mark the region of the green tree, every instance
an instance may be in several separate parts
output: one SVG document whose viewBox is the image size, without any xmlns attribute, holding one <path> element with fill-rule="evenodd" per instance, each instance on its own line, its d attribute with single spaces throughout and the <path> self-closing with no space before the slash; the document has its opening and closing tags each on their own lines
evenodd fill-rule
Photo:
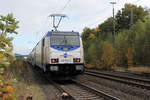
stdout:
<svg viewBox="0 0 150 100">
<path fill-rule="evenodd" d="M 0 18 L 0 56 L 1 54 L 0 61 L 0 66 L 8 66 L 13 59 L 14 58 L 12 53 L 11 53 L 13 49 L 13 47 L 12 43 L 13 37 L 9 37 L 8 34 L 17 34 L 17 33 L 16 29 L 19 28 L 18 23 L 19 23 L 13 16 L 13 14 L 9 14 L 6 16 L 1 15 Z"/>
<path fill-rule="evenodd" d="M 115 36 L 115 47 L 114 54 L 115 52 L 114 56 L 115 54 L 115 59 L 114 60 L 116 65 L 119 66 L 125 65 L 127 63 L 127 59 L 125 55 L 127 51 L 128 45 L 128 34 L 127 36 L 128 32 L 127 30 L 124 30 L 120 32 L 119 31 L 118 35 Z"/>
<path fill-rule="evenodd" d="M 145 17 L 149 15 L 147 14 L 149 14 L 147 10 L 144 10 L 144 8 L 140 6 L 139 7 L 135 5 L 131 4 L 125 4 L 124 8 L 123 8 L 120 10 L 118 12 L 116 16 L 117 26 L 116 27 L 118 30 L 123 29 L 129 29 L 131 25 L 131 10 L 133 10 L 133 24 L 134 24 L 139 20 L 144 21 Z"/>
<path fill-rule="evenodd" d="M 114 60 L 113 49 L 112 44 L 108 41 L 107 41 L 104 43 L 103 54 L 101 58 L 102 63 L 105 68 L 108 69 L 112 67 L 113 65 L 114 67 Z"/>
<path fill-rule="evenodd" d="M 109 18 L 105 21 L 103 21 L 105 22 L 101 24 L 97 27 L 100 29 L 100 36 L 101 36 L 103 40 L 107 39 L 107 37 L 111 34 L 113 34 L 113 18 L 111 17 Z"/>
<path fill-rule="evenodd" d="M 118 12 L 115 19 L 116 23 L 116 34 L 114 38 L 115 45 L 112 45 L 113 41 L 113 35 L 112 37 L 113 27 L 113 18 L 111 17 L 109 18 L 101 24 L 97 25 L 99 26 L 93 29 L 87 28 L 86 27 L 83 31 L 82 36 L 84 46 L 85 58 L 87 64 L 91 64 L 95 66 L 99 66 L 102 68 L 101 66 L 108 68 L 110 68 L 113 66 L 124 66 L 129 65 L 127 66 L 132 66 L 136 64 L 143 64 L 143 65 L 150 62 L 150 15 L 150 11 L 147 7 L 145 9 L 140 6 L 138 6 L 130 4 L 125 4 L 125 7 L 118 11 Z M 133 23 L 131 26 L 131 10 L 133 10 Z"/>
<path fill-rule="evenodd" d="M 149 61 L 150 63 L 150 29 L 149 31 L 150 27 L 150 18 L 148 18 L 147 20 L 146 18 L 145 25 L 145 37 L 144 46 L 146 46 L 145 49 L 147 49 L 143 52 L 146 54 L 143 54 L 147 56 L 144 58 L 146 58 L 145 63 L 148 63 L 146 64 L 150 65 Z"/>
</svg>

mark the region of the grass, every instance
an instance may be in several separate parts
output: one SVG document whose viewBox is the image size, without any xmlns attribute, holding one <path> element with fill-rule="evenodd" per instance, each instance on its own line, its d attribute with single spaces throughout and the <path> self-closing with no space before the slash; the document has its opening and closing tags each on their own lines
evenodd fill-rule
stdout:
<svg viewBox="0 0 150 100">
<path fill-rule="evenodd" d="M 119 67 L 115 66 L 111 68 L 113 69 L 113 70 L 121 72 L 125 72 L 126 70 L 127 69 L 123 67 Z"/>
<path fill-rule="evenodd" d="M 128 70 L 130 71 L 137 72 L 146 73 L 150 73 L 150 67 L 144 66 L 138 66 L 136 67 L 129 67 Z"/>
<path fill-rule="evenodd" d="M 116 71 L 123 72 L 129 71 L 134 72 L 146 73 L 150 73 L 150 67 L 148 66 L 132 66 L 127 68 L 125 67 L 112 67 L 112 69 Z"/>
<path fill-rule="evenodd" d="M 90 64 L 87 64 L 86 67 L 89 68 L 95 68 L 95 66 Z"/>
<path fill-rule="evenodd" d="M 30 96 L 34 99 L 32 100 L 43 100 L 43 95 L 39 87 L 36 85 L 35 84 L 29 85 L 23 82 L 19 82 L 15 83 L 11 83 L 15 90 L 15 93 L 18 99 L 21 100 L 26 100 L 28 96 L 29 98 Z"/>
<path fill-rule="evenodd" d="M 144 66 L 140 65 L 142 66 L 135 66 L 127 67 L 121 66 L 123 67 L 114 66 L 109 69 L 112 69 L 116 71 L 123 72 L 129 71 L 134 72 L 148 73 L 150 73 L 150 66 Z M 88 64 L 85 66 L 88 68 L 97 68 L 102 69 L 102 67 L 95 67 L 94 65 Z"/>
<path fill-rule="evenodd" d="M 34 77 L 34 74 L 31 69 L 28 65 L 24 63 L 22 59 L 17 59 L 12 65 L 12 66 L 7 69 L 5 77 L 7 78 L 7 82 L 11 84 L 15 91 L 16 97 L 17 95 L 18 100 L 27 100 L 27 97 L 32 96 L 33 100 L 44 100 L 43 93 L 40 87 L 38 86 Z"/>
</svg>

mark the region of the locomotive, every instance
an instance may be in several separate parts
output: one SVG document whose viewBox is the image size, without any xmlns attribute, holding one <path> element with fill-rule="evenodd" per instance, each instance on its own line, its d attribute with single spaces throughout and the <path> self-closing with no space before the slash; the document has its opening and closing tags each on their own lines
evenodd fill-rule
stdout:
<svg viewBox="0 0 150 100">
<path fill-rule="evenodd" d="M 55 18 L 56 16 L 60 16 L 61 17 L 57 26 L 53 23 L 55 30 L 49 31 L 46 34 L 37 44 L 30 53 L 28 57 L 28 62 L 32 64 L 33 66 L 38 67 L 45 73 L 47 73 L 52 76 L 63 77 L 71 77 L 76 76 L 83 73 L 84 71 L 84 54 L 82 40 L 79 34 L 79 32 L 69 31 L 58 31 L 57 29 L 60 22 L 63 17 L 66 15 L 54 14 L 50 16 L 53 17 L 54 21 L 52 22 L 55 22 Z"/>
<path fill-rule="evenodd" d="M 62 31 L 49 31 L 42 39 L 42 40 L 38 42 L 29 55 L 29 61 L 33 66 L 37 66 L 41 68 L 44 72 L 47 72 L 51 74 L 52 75 L 64 75 L 73 76 L 82 73 L 84 70 L 84 61 L 83 48 L 82 41 L 78 32 L 72 32 L 74 31 L 68 32 Z"/>
</svg>

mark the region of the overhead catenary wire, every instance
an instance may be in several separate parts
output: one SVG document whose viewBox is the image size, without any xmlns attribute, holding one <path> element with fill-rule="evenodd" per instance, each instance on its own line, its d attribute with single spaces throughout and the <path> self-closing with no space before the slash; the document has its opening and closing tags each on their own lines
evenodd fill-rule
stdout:
<svg viewBox="0 0 150 100">
<path fill-rule="evenodd" d="M 96 19 L 93 23 L 88 24 L 88 27 L 95 26 L 95 24 L 96 24 L 102 20 L 103 18 L 100 17 L 97 21 Z M 120 0 L 114 0 L 115 2 Z M 106 18 L 105 16 L 104 18 Z M 108 18 L 109 18 L 109 17 L 108 16 Z M 99 25 L 99 24 L 98 23 L 98 25 Z"/>
<path fill-rule="evenodd" d="M 136 4 L 142 0 L 135 0 L 137 1 L 133 2 L 134 3 Z"/>
<path fill-rule="evenodd" d="M 94 25 L 96 24 L 102 20 L 102 18 L 99 18 L 99 19 L 95 21 L 92 23 L 88 24 L 88 27 L 96 26 Z"/>
<path fill-rule="evenodd" d="M 66 8 L 71 1 L 72 0 L 68 0 L 66 4 L 64 6 L 59 12 L 58 10 L 58 14 L 61 14 Z M 56 19 L 57 21 L 57 16 L 56 16 L 54 17 L 53 18 L 53 26 L 55 26 L 54 22 L 55 22 Z M 62 20 L 62 17 L 61 17 L 58 22 L 58 23 L 55 28 L 59 26 L 57 25 L 59 25 L 61 20 Z M 48 18 L 52 16 L 50 15 L 46 17 L 48 17 Z M 57 14 L 56 11 L 55 14 Z M 66 16 L 65 16 L 65 17 L 69 18 Z M 56 17 L 56 18 L 55 19 L 55 17 Z"/>
<path fill-rule="evenodd" d="M 136 0 L 132 2 L 130 1 L 132 0 L 128 1 L 130 0 L 125 0 L 123 3 L 122 0 L 117 0 L 118 3 L 124 4 L 129 3 L 136 4 L 142 1 L 143 0 Z"/>
<path fill-rule="evenodd" d="M 117 1 L 119 3 L 124 4 L 128 2 L 128 0 L 127 0 L 123 3 L 124 2 L 120 2 L 123 0 L 114 0 Z M 92 26 L 98 22 L 99 20 L 100 22 L 100 19 L 98 20 L 93 23 L 88 25 L 89 26 L 91 27 Z M 131 3 L 136 4 L 142 1 L 143 0 L 137 0 Z"/>
<path fill-rule="evenodd" d="M 60 13 L 62 13 L 66 8 L 71 1 L 72 0 L 68 0 L 64 7 L 60 10 Z"/>
</svg>

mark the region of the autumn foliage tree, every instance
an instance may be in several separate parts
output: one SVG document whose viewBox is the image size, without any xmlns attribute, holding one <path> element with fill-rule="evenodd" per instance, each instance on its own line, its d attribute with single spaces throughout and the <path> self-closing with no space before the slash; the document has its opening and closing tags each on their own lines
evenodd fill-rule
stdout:
<svg viewBox="0 0 150 100">
<path fill-rule="evenodd" d="M 127 63 L 129 67 L 134 65 L 133 59 L 134 55 L 133 56 L 134 52 L 132 47 L 128 47 L 128 50 L 126 54 L 127 59 Z"/>
<path fill-rule="evenodd" d="M 98 27 L 91 29 L 86 27 L 83 31 L 82 35 L 83 45 L 84 43 L 85 59 L 87 64 L 91 64 L 97 67 L 104 68 L 110 68 L 113 66 L 125 66 L 123 67 L 138 65 L 138 64 L 145 65 L 149 64 L 150 60 L 150 17 L 147 17 L 150 15 L 148 10 L 143 8 L 144 7 L 134 5 L 132 4 L 125 4 L 124 8 L 123 8 L 117 12 L 115 20 L 116 22 L 116 33 L 114 39 L 114 44 L 113 41 L 113 33 L 112 35 L 113 29 L 113 18 L 109 18 L 101 24 L 98 25 Z M 133 10 L 133 23 L 131 26 L 131 10 Z"/>
<path fill-rule="evenodd" d="M 17 33 L 16 29 L 19 28 L 18 23 L 19 23 L 13 16 L 13 14 L 9 14 L 6 16 L 2 16 L 1 14 L 0 19 L 0 67 L 4 66 L 8 66 L 13 59 L 13 54 L 11 53 L 13 49 L 13 47 L 12 43 L 13 37 L 9 37 L 8 34 L 17 34 Z"/>
<path fill-rule="evenodd" d="M 13 46 L 12 41 L 13 39 L 14 38 L 7 35 L 12 34 L 17 34 L 17 33 L 16 29 L 19 28 L 18 23 L 19 23 L 13 16 L 13 14 L 9 14 L 6 16 L 1 15 L 0 18 L 0 100 L 17 100 L 14 94 L 14 90 L 8 82 L 6 82 L 4 75 L 4 71 L 5 67 L 10 65 L 10 64 L 13 60 L 14 59 L 14 55 L 12 54 Z"/>
<path fill-rule="evenodd" d="M 130 28 L 132 23 L 131 22 L 131 9 L 133 13 L 133 24 L 134 24 L 139 20 L 144 21 L 144 18 L 148 15 L 148 11 L 146 9 L 145 11 L 143 7 L 131 4 L 126 4 L 123 6 L 125 7 L 118 11 L 118 13 L 116 15 L 116 19 L 117 25 L 116 23 L 117 27 L 116 25 L 117 30 L 124 29 L 129 29 Z"/>
<path fill-rule="evenodd" d="M 109 42 L 105 42 L 104 45 L 104 51 L 103 55 L 101 59 L 102 63 L 105 68 L 111 68 L 112 65 L 113 67 L 114 63 L 113 50 L 112 44 Z"/>
</svg>

